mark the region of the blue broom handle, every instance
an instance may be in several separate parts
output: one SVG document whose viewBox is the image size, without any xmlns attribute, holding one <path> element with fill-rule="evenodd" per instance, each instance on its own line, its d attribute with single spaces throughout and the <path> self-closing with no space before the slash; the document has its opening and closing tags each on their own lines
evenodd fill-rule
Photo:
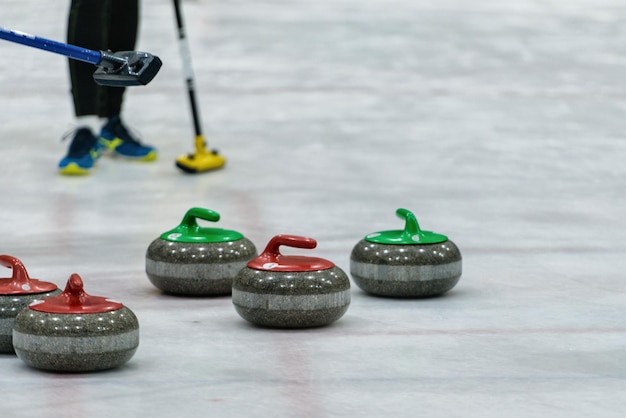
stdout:
<svg viewBox="0 0 626 418">
<path fill-rule="evenodd" d="M 41 49 L 66 56 L 73 59 L 90 63 L 97 65 L 102 61 L 102 53 L 99 51 L 95 51 L 43 38 L 29 34 L 12 30 L 5 29 L 0 26 L 0 38 L 17 43 Z"/>
</svg>

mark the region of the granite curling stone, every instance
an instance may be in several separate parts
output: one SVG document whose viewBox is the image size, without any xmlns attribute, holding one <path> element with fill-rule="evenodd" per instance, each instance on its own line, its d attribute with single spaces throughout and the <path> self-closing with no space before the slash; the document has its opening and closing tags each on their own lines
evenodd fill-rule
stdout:
<svg viewBox="0 0 626 418">
<path fill-rule="evenodd" d="M 279 252 L 281 244 L 291 247 L 311 249 L 316 247 L 317 243 L 314 239 L 292 235 L 277 235 L 271 239 L 262 254 L 248 263 L 233 280 L 232 301 L 236 310 L 241 317 L 254 324 L 267 327 L 284 328 L 303 328 L 327 325 L 339 319 L 347 310 L 350 303 L 350 282 L 348 276 L 332 262 L 321 258 L 302 256 L 283 255 Z"/>
<path fill-rule="evenodd" d="M 203 208 L 191 208 L 185 215 L 179 226 L 162 234 L 149 245 L 146 255 L 146 273 L 153 285 L 168 293 L 183 295 L 208 296 L 227 295 L 231 293 L 233 279 L 246 264 L 258 254 L 253 243 L 239 232 L 225 229 L 198 226 L 197 219 L 213 222 L 217 222 L 220 218 L 219 213 Z"/>
<path fill-rule="evenodd" d="M 462 258 L 458 247 L 444 235 L 421 230 L 414 214 L 407 210 L 400 208 L 395 213 L 406 221 L 404 230 L 384 231 L 370 234 L 356 244 L 351 253 L 350 260 L 350 273 L 357 286 L 368 293 L 381 296 L 414 298 L 440 295 L 452 289 L 458 282 L 462 273 Z"/>
<path fill-rule="evenodd" d="M 135 353 L 139 344 L 139 324 L 135 314 L 121 303 L 106 298 L 85 293 L 81 276 L 72 274 L 64 291 L 60 294 L 31 304 L 17 315 L 13 331 L 14 346 L 17 356 L 29 366 L 40 369 L 61 372 L 89 372 L 114 368 L 126 363 Z"/>
<path fill-rule="evenodd" d="M 12 338 L 12 330 L 15 319 L 19 312 L 27 307 L 31 302 L 58 294 L 62 291 L 55 284 L 30 278 L 22 262 L 18 259 L 9 255 L 0 255 L 0 265 L 13 269 L 12 278 L 0 278 L 0 353 L 14 353 Z"/>
</svg>

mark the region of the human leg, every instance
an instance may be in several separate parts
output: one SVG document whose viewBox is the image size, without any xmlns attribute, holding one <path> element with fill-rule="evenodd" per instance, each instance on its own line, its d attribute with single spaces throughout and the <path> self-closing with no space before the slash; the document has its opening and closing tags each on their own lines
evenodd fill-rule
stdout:
<svg viewBox="0 0 626 418">
<path fill-rule="evenodd" d="M 70 59 L 70 76 L 75 114 L 80 123 L 91 115 L 105 118 L 106 122 L 94 144 L 91 137 L 82 127 L 76 131 L 67 156 L 63 158 L 59 164 L 60 171 L 64 174 L 86 174 L 105 148 L 118 155 L 145 161 L 153 161 L 157 155 L 155 148 L 140 144 L 129 132 L 121 121 L 120 117 L 125 89 L 118 87 L 104 87 L 96 84 L 93 79 L 93 66 Z M 71 0 L 68 24 L 68 43 L 95 50 L 129 51 L 134 50 L 137 38 L 139 18 L 139 0 Z M 84 144 L 92 144 L 91 149 Z"/>
<path fill-rule="evenodd" d="M 107 100 L 99 114 L 108 118 L 100 133 L 99 143 L 117 155 L 144 161 L 153 161 L 158 155 L 153 147 L 143 145 L 133 136 L 122 122 L 120 117 L 122 102 L 123 89 L 112 89 L 107 90 Z M 139 0 L 109 0 L 111 4 L 110 12 L 105 23 L 108 25 L 108 48 L 115 51 L 134 50 L 137 38 L 139 19 Z"/>
<path fill-rule="evenodd" d="M 74 131 L 72 139 L 66 155 L 61 160 L 58 165 L 59 173 L 67 175 L 81 175 L 88 174 L 95 164 L 101 153 L 102 147 L 98 142 L 91 128 L 95 126 L 95 120 L 100 104 L 105 98 L 102 94 L 102 89 L 93 81 L 93 65 L 88 63 L 69 59 L 69 69 L 72 100 L 76 117 L 82 126 Z M 102 17 L 107 9 L 109 0 L 72 0 L 68 16 L 67 39 L 69 44 L 75 45 L 94 50 L 102 50 L 105 42 L 105 32 L 102 27 Z"/>
</svg>

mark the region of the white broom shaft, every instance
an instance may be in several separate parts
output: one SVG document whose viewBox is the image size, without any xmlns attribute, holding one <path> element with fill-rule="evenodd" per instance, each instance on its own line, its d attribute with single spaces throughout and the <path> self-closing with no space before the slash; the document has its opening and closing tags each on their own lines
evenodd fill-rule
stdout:
<svg viewBox="0 0 626 418">
<path fill-rule="evenodd" d="M 180 0 L 173 0 L 174 4 L 177 24 L 179 43 L 179 48 L 183 65 L 183 72 L 188 92 L 192 115 L 195 133 L 196 137 L 202 136 L 202 132 L 198 106 L 197 103 L 195 91 L 195 84 L 191 61 L 191 54 L 189 44 L 186 36 L 181 8 L 180 7 Z"/>
</svg>

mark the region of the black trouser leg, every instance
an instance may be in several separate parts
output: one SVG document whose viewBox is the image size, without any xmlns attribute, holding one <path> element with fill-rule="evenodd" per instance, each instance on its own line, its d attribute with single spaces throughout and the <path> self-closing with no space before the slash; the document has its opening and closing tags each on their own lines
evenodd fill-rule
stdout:
<svg viewBox="0 0 626 418">
<path fill-rule="evenodd" d="M 68 43 L 74 45 L 94 50 L 110 50 L 115 52 L 135 49 L 139 14 L 138 0 L 72 0 L 70 8 L 68 23 Z M 93 79 L 93 73 L 96 68 L 91 64 L 69 59 L 69 66 L 73 101 L 76 116 L 95 115 L 102 117 L 109 117 L 120 113 L 125 89 L 120 87 L 105 87 L 97 85 Z"/>
</svg>

